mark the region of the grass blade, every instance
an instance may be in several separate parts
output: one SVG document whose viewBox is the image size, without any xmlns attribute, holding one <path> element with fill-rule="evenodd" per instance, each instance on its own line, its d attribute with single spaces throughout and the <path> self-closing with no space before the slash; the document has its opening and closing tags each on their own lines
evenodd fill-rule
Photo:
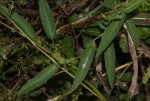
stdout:
<svg viewBox="0 0 150 101">
<path fill-rule="evenodd" d="M 39 0 L 39 11 L 42 24 L 46 34 L 48 37 L 49 38 L 52 40 L 53 40 L 56 34 L 55 22 L 53 14 L 47 2 L 47 0 Z"/>
<path fill-rule="evenodd" d="M 34 77 L 27 82 L 19 91 L 17 94 L 19 95 L 17 96 L 20 96 L 27 93 L 32 90 L 40 86 L 50 79 L 59 69 L 59 66 L 55 64 L 51 64 L 45 68 L 41 71 Z"/>
<path fill-rule="evenodd" d="M 113 43 L 112 42 L 104 52 L 105 64 L 106 71 L 108 78 L 109 83 L 111 87 L 113 87 L 115 76 L 115 71 L 116 63 L 115 65 L 116 60 L 115 51 Z"/>
<path fill-rule="evenodd" d="M 102 35 L 102 39 L 97 50 L 96 57 L 96 63 L 98 59 L 98 58 L 107 47 L 115 37 L 120 29 L 122 25 L 124 22 L 126 16 L 124 15 L 126 14 L 122 14 L 121 17 L 121 19 L 113 22 L 109 25 L 105 31 L 103 37 Z"/>
</svg>

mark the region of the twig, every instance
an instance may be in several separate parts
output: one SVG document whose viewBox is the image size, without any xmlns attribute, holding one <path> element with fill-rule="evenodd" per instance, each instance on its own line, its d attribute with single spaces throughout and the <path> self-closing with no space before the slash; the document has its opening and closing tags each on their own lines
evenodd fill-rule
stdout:
<svg viewBox="0 0 150 101">
<path fill-rule="evenodd" d="M 92 15 L 94 16 L 84 18 L 72 23 L 71 24 L 73 29 L 81 27 L 85 25 L 86 24 L 91 23 L 97 20 L 101 20 L 106 19 L 104 17 L 99 14 L 95 15 Z M 56 31 L 57 35 L 62 34 L 64 34 L 66 32 L 71 31 L 70 26 L 70 24 L 68 24 L 63 26 L 57 30 Z"/>
</svg>

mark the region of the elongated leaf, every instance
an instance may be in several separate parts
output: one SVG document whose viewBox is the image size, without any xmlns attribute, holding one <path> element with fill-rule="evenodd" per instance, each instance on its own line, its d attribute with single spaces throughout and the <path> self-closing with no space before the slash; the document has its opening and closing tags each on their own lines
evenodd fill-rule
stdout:
<svg viewBox="0 0 150 101">
<path fill-rule="evenodd" d="M 87 80 L 85 80 L 86 84 L 96 93 L 101 100 L 102 101 L 107 101 L 105 97 L 105 95 L 104 97 L 102 92 L 99 91 L 101 90 L 97 90 L 99 89 L 94 86 L 95 85 L 90 84 L 92 83 Z"/>
<path fill-rule="evenodd" d="M 97 50 L 96 57 L 96 63 L 98 59 L 98 58 L 106 48 L 111 42 L 115 37 L 120 29 L 124 21 L 126 16 L 124 15 L 126 14 L 122 14 L 121 17 L 121 19 L 113 22 L 109 25 L 105 31 L 103 37 L 102 35 L 102 39 Z"/>
<path fill-rule="evenodd" d="M 10 16 L 10 10 L 4 6 L 0 4 L 0 12 L 5 16 L 14 24 L 17 29 L 19 29 L 19 31 L 20 31 L 24 34 L 31 40 L 35 42 L 37 42 L 41 43 L 41 42 L 38 36 L 36 35 L 34 30 L 30 24 L 22 17 L 16 13 L 14 11 Z"/>
<path fill-rule="evenodd" d="M 109 83 L 111 87 L 113 87 L 115 76 L 115 72 L 116 62 L 115 64 L 116 60 L 115 51 L 113 43 L 111 43 L 105 51 L 104 53 L 105 63 L 106 72 L 107 74 Z"/>
<path fill-rule="evenodd" d="M 135 48 L 137 49 L 139 46 L 139 37 L 138 30 L 135 25 L 134 21 L 131 19 L 129 19 L 125 21 L 125 23 L 127 27 L 127 29 L 128 31 L 131 36 L 134 43 Z"/>
<path fill-rule="evenodd" d="M 84 51 L 81 57 L 77 71 L 75 75 L 75 76 L 71 90 L 74 91 L 76 88 L 77 90 L 77 88 L 82 82 L 85 78 L 89 70 L 94 56 L 96 48 L 96 46 L 94 42 L 93 42 L 90 44 L 89 45 Z"/>
<path fill-rule="evenodd" d="M 59 68 L 60 67 L 55 64 L 51 64 L 45 68 L 41 71 L 34 77 L 31 79 L 23 86 L 22 87 L 17 94 L 19 95 L 17 96 L 20 96 L 27 93 L 32 90 L 40 86 L 50 79 L 59 69 Z"/>
<path fill-rule="evenodd" d="M 39 0 L 39 11 L 42 24 L 46 34 L 48 37 L 49 38 L 52 40 L 53 40 L 56 34 L 55 22 L 53 14 L 47 2 L 47 0 Z"/>
<path fill-rule="evenodd" d="M 131 12 L 137 8 L 144 2 L 147 0 L 132 0 L 126 3 L 122 3 L 121 5 L 118 6 L 119 5 L 115 5 L 119 7 L 117 9 L 117 11 L 115 7 L 112 11 L 113 11 L 113 14 L 107 16 L 103 15 L 101 16 L 103 16 L 107 19 L 111 20 L 114 19 L 118 19 L 120 14 L 126 13 L 130 13 Z M 108 1 L 109 3 L 109 0 Z"/>
<path fill-rule="evenodd" d="M 142 3 L 146 1 L 147 0 L 131 0 L 131 1 L 127 3 L 125 11 L 127 12 L 125 13 L 130 13 L 131 12 L 141 5 Z"/>
</svg>

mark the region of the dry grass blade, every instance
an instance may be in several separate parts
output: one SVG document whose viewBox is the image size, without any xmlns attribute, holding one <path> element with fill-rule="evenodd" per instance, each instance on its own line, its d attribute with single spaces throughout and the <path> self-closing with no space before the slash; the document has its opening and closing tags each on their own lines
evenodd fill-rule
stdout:
<svg viewBox="0 0 150 101">
<path fill-rule="evenodd" d="M 124 25 L 124 27 L 127 31 L 129 45 L 129 49 L 131 57 L 133 61 L 133 68 L 134 74 L 133 72 L 132 82 L 129 89 L 130 97 L 132 97 L 137 94 L 138 94 L 138 81 L 137 83 L 138 77 L 138 64 L 137 57 L 138 59 L 136 52 L 133 41 L 129 33 L 126 25 Z"/>
</svg>

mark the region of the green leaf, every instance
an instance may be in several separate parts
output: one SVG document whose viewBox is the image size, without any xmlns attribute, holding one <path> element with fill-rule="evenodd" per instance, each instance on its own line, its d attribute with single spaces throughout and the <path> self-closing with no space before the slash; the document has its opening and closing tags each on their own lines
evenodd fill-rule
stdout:
<svg viewBox="0 0 150 101">
<path fill-rule="evenodd" d="M 99 36 L 101 33 L 99 29 L 100 28 L 94 27 L 96 28 L 92 27 L 94 28 L 88 28 L 83 32 L 86 34 L 94 36 Z"/>
<path fill-rule="evenodd" d="M 62 48 L 63 52 L 67 57 L 72 58 L 74 57 L 74 50 L 75 46 L 74 45 L 74 41 L 72 37 L 70 36 L 68 36 L 64 38 L 60 44 L 61 48 Z"/>
<path fill-rule="evenodd" d="M 106 75 L 107 73 L 109 83 L 112 88 L 113 86 L 115 77 L 115 73 L 116 61 L 115 51 L 113 43 L 111 43 L 105 51 L 104 54 L 105 61 Z"/>
<path fill-rule="evenodd" d="M 132 0 L 126 3 L 121 3 L 121 6 L 120 4 L 116 5 L 116 9 L 115 7 L 112 11 L 109 11 L 113 14 L 106 16 L 102 14 L 102 17 L 103 15 L 106 19 L 110 20 L 114 19 L 118 19 L 120 14 L 126 13 L 130 13 L 131 12 L 137 8 L 142 4 L 144 4 L 142 3 L 146 0 L 137 0 L 139 1 L 135 0 Z M 111 2 L 109 0 L 107 1 Z"/>
<path fill-rule="evenodd" d="M 138 35 L 138 30 L 135 25 L 134 21 L 131 19 L 129 19 L 125 21 L 125 23 L 127 27 L 127 29 L 132 38 L 132 39 L 134 43 L 135 48 L 137 49 L 139 46 L 139 35 L 138 37 L 139 33 Z"/>
<path fill-rule="evenodd" d="M 92 44 L 90 43 L 94 40 L 93 39 L 85 35 L 82 35 L 83 44 L 84 48 L 88 47 L 90 45 L 88 44 Z"/>
<path fill-rule="evenodd" d="M 138 35 L 140 39 L 145 39 L 143 40 L 148 39 L 149 36 L 150 38 L 150 28 L 148 27 L 138 27 L 138 31 L 139 33 L 138 34 L 140 35 Z"/>
<path fill-rule="evenodd" d="M 105 97 L 105 95 L 104 97 L 101 91 L 100 93 L 100 89 L 99 91 L 97 87 L 96 87 L 87 80 L 85 80 L 85 83 L 97 94 L 102 101 L 107 101 Z M 96 84 L 98 87 L 99 84 L 100 83 Z"/>
<path fill-rule="evenodd" d="M 116 4 L 116 0 L 104 0 L 104 2 L 102 2 L 102 5 L 108 8 L 114 9 L 112 8 L 114 8 Z"/>
<path fill-rule="evenodd" d="M 90 43 L 92 44 L 88 44 L 90 45 L 86 48 L 81 56 L 78 68 L 76 72 L 75 76 L 71 90 L 72 91 L 73 91 L 78 88 L 78 87 L 82 82 L 85 78 L 89 70 L 94 56 L 96 48 L 96 46 L 94 42 Z"/>
<path fill-rule="evenodd" d="M 131 0 L 131 1 L 127 3 L 125 10 L 126 13 L 130 13 L 131 12 L 141 5 L 142 3 L 143 5 L 143 2 L 147 1 L 145 0 Z"/>
<path fill-rule="evenodd" d="M 24 94 L 26 94 L 30 91 L 40 86 L 50 79 L 59 69 L 59 66 L 55 64 L 51 64 L 45 68 L 41 71 L 34 77 L 31 79 L 23 86 L 22 87 L 17 94 L 19 95 L 17 96 L 20 96 Z"/>
<path fill-rule="evenodd" d="M 101 5 L 98 6 L 92 10 L 93 11 L 88 12 L 87 16 L 91 16 L 97 12 L 101 7 Z"/>
<path fill-rule="evenodd" d="M 119 45 L 122 50 L 122 52 L 127 53 L 129 52 L 129 47 L 128 42 L 126 38 L 120 38 L 119 43 Z"/>
<path fill-rule="evenodd" d="M 45 63 L 50 63 L 50 59 L 49 59 L 45 56 L 42 54 L 36 54 L 36 56 L 33 61 L 32 63 L 38 65 Z"/>
<path fill-rule="evenodd" d="M 120 81 L 127 82 L 131 82 L 132 80 L 132 74 L 133 76 L 132 72 L 126 72 L 121 76 Z M 120 76 L 120 75 L 119 74 L 119 76 Z"/>
<path fill-rule="evenodd" d="M 54 17 L 52 11 L 49 6 L 47 2 L 47 0 L 39 0 L 39 11 L 42 24 L 46 34 L 48 37 L 49 38 L 52 40 L 53 40 L 56 34 L 56 30 Z"/>
<path fill-rule="evenodd" d="M 94 36 L 98 36 L 103 33 L 100 32 L 104 29 L 105 29 L 105 26 L 104 26 L 102 21 L 98 21 L 96 22 L 95 22 L 89 25 L 88 26 L 85 30 L 83 30 L 84 33 L 90 35 Z"/>
<path fill-rule="evenodd" d="M 27 37 L 31 40 L 35 42 L 41 43 L 41 42 L 38 36 L 35 32 L 31 25 L 29 24 L 31 23 L 29 23 L 22 17 L 16 13 L 14 11 L 10 16 L 10 10 L 4 6 L 0 4 L 0 12 L 4 15 L 14 24 L 17 29 L 19 29 L 19 31 L 23 33 L 23 37 L 25 35 Z"/>
<path fill-rule="evenodd" d="M 110 44 L 117 34 L 121 27 L 124 22 L 126 16 L 124 15 L 126 14 L 122 14 L 121 17 L 121 19 L 119 20 L 114 21 L 111 23 L 110 24 L 106 29 L 104 32 L 104 36 L 103 34 L 102 39 L 97 50 L 96 57 L 96 63 L 98 59 L 98 58 L 102 53 L 108 46 Z"/>
</svg>

